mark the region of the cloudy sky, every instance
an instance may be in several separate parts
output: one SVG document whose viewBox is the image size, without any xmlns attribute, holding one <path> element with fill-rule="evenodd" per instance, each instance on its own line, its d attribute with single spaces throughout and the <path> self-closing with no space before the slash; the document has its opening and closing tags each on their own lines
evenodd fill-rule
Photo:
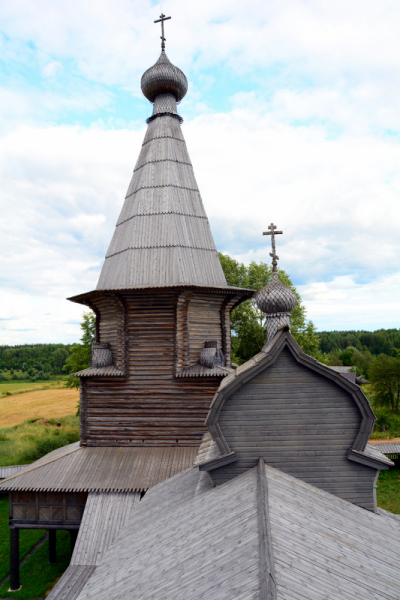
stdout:
<svg viewBox="0 0 400 600">
<path fill-rule="evenodd" d="M 206 0 L 199 3 L 171 0 L 162 4 L 162 10 L 173 18 L 166 23 L 167 53 L 171 61 L 185 71 L 189 81 L 189 93 L 179 108 L 184 120 L 183 130 L 218 249 L 244 262 L 270 260 L 268 244 L 261 234 L 272 220 L 285 232 L 278 239 L 280 262 L 299 288 L 311 318 L 320 330 L 399 327 L 400 291 L 400 2 L 393 0 Z M 65 301 L 66 297 L 94 289 L 142 141 L 151 106 L 140 93 L 140 76 L 158 58 L 160 30 L 153 22 L 160 13 L 161 5 L 147 0 L 69 0 L 66 4 L 49 0 L 0 1 L 0 141 L 1 253 L 0 344 L 78 341 L 82 307 Z"/>
</svg>

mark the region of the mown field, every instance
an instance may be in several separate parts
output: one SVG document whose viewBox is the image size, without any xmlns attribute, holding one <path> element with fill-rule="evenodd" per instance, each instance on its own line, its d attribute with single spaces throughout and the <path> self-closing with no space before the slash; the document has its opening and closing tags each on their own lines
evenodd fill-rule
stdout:
<svg viewBox="0 0 400 600">
<path fill-rule="evenodd" d="M 21 392 L 34 391 L 40 389 L 50 389 L 60 387 L 60 388 L 64 387 L 64 383 L 65 377 L 61 376 L 54 376 L 50 380 L 46 380 L 30 381 L 0 381 L 0 398 L 2 394 L 3 395 L 17 393 Z"/>
<path fill-rule="evenodd" d="M 4 396 L 0 397 L 0 428 L 8 427 L 19 424 L 27 419 L 56 418 L 76 413 L 79 399 L 79 392 L 75 389 L 71 389 L 63 387 L 56 387 L 49 389 L 43 389 L 31 392 L 15 393 L 9 396 Z M 19 389 L 18 392 L 23 391 Z"/>
</svg>

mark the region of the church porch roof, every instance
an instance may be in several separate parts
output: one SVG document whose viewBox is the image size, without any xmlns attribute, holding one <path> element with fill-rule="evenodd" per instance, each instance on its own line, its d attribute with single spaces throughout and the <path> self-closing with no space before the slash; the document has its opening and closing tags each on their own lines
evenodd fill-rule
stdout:
<svg viewBox="0 0 400 600">
<path fill-rule="evenodd" d="M 50 453 L 0 483 L 0 491 L 41 491 L 64 492 L 80 491 L 85 492 L 139 492 L 144 491 L 192 465 L 197 452 L 197 447 L 157 447 L 153 448 L 127 447 L 81 447 L 78 442 Z"/>
</svg>

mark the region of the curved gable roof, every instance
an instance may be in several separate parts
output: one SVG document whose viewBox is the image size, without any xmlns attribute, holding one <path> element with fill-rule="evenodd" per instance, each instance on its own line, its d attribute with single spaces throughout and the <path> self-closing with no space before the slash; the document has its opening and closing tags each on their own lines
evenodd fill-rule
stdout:
<svg viewBox="0 0 400 600">
<path fill-rule="evenodd" d="M 220 426 L 219 420 L 221 411 L 227 399 L 240 389 L 241 387 L 267 368 L 273 365 L 284 349 L 287 348 L 298 363 L 336 384 L 351 396 L 361 415 L 361 421 L 359 429 L 348 455 L 348 459 L 376 468 L 387 468 L 386 460 L 377 456 L 372 457 L 366 450 L 367 443 L 375 422 L 375 416 L 369 403 L 361 388 L 320 362 L 304 353 L 291 334 L 287 326 L 279 331 L 272 341 L 266 344 L 260 353 L 255 356 L 249 361 L 237 368 L 235 372 L 231 374 L 222 381 L 212 403 L 205 423 L 214 439 L 217 443 L 223 455 L 214 468 L 220 466 L 221 461 L 233 462 L 236 458 L 234 449 L 229 447 Z"/>
</svg>

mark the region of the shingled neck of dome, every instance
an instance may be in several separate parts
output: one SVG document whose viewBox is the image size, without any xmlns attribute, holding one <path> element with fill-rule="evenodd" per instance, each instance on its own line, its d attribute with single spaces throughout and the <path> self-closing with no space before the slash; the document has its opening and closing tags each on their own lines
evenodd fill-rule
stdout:
<svg viewBox="0 0 400 600">
<path fill-rule="evenodd" d="M 267 342 L 271 341 L 275 336 L 279 329 L 286 325 L 290 327 L 290 320 L 291 312 L 297 304 L 297 297 L 293 291 L 280 281 L 277 271 L 274 271 L 272 278 L 268 285 L 258 292 L 255 296 L 255 301 L 259 309 L 266 314 Z"/>
<path fill-rule="evenodd" d="M 154 104 L 152 116 L 147 119 L 147 124 L 158 117 L 169 115 L 176 118 L 182 123 L 183 119 L 178 115 L 177 108 L 177 102 L 180 102 L 187 92 L 188 86 L 187 78 L 182 71 L 171 63 L 163 50 L 157 62 L 143 74 L 141 81 L 141 88 L 144 95 L 148 100 Z"/>
</svg>

